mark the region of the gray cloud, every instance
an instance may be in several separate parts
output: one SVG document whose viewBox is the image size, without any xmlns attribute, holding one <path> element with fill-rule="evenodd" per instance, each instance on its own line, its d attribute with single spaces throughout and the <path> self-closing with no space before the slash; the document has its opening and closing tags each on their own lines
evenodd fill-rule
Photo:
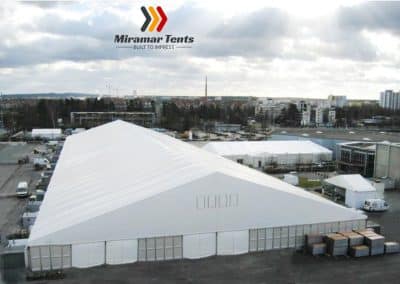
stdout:
<svg viewBox="0 0 400 284">
<path fill-rule="evenodd" d="M 292 89 L 303 88 L 308 92 L 306 80 L 310 80 L 309 88 L 320 82 L 337 85 L 358 80 L 358 84 L 367 77 L 373 89 L 380 85 L 374 81 L 378 70 L 366 77 L 353 75 L 357 73 L 366 74 L 369 69 L 383 64 L 393 57 L 390 53 L 384 54 L 377 52 L 378 47 L 365 37 L 363 31 L 368 30 L 379 32 L 386 31 L 397 36 L 400 21 L 399 11 L 400 3 L 367 3 L 339 9 L 334 14 L 322 19 L 301 19 L 275 8 L 266 8 L 250 13 L 241 13 L 225 20 L 217 11 L 204 10 L 191 3 L 166 12 L 169 19 L 162 34 L 191 35 L 195 37 L 195 43 L 192 49 L 178 50 L 167 52 L 140 52 L 127 49 L 116 49 L 113 40 L 114 34 L 119 33 L 134 35 L 143 35 L 132 19 L 118 15 L 131 8 L 117 4 L 108 10 L 102 6 L 89 7 L 80 3 L 72 5 L 54 5 L 40 11 L 29 21 L 0 21 L 0 32 L 3 36 L 0 46 L 0 84 L 15 90 L 23 86 L 37 90 L 57 90 L 58 86 L 70 90 L 79 91 L 79 85 L 85 92 L 111 78 L 113 83 L 131 88 L 172 89 L 180 91 L 199 88 L 202 93 L 202 77 L 207 73 L 210 78 L 210 86 L 234 92 L 243 84 L 255 92 L 259 88 L 272 89 L 274 93 L 289 85 Z M 383 82 L 398 82 L 395 72 L 389 71 L 378 78 Z M 18 6 L 0 5 L 0 13 L 9 18 L 11 11 L 18 11 Z M 83 17 L 59 17 L 63 9 L 76 13 L 86 12 Z M 346 66 L 347 74 L 336 68 L 335 64 Z M 38 64 L 49 64 L 49 74 Z M 69 61 L 77 64 L 51 64 L 59 61 Z M 18 12 L 11 17 L 18 20 Z M 25 34 L 30 40 L 23 40 Z M 387 69 L 396 70 L 395 66 Z M 212 84 L 213 77 L 217 82 Z M 319 60 L 328 58 L 332 60 Z"/>
<path fill-rule="evenodd" d="M 76 3 L 77 1 L 72 0 L 56 1 L 46 1 L 36 0 L 38 1 L 32 0 L 24 0 L 22 1 L 17 1 L 20 3 L 25 5 L 29 5 L 38 7 L 43 8 L 51 8 L 56 7 L 62 5 L 67 5 Z"/>
<path fill-rule="evenodd" d="M 209 34 L 211 37 L 226 38 L 244 38 L 265 39 L 281 37 L 288 35 L 290 30 L 289 23 L 289 16 L 280 10 L 275 8 L 267 8 L 242 16 L 233 17 L 228 23 L 225 23 L 214 28 Z"/>
<path fill-rule="evenodd" d="M 351 29 L 360 30 L 364 29 L 377 30 L 384 30 L 399 34 L 400 30 L 400 3 L 396 1 L 381 1 L 377 2 L 370 2 L 361 4 L 357 6 L 340 8 L 338 18 L 341 28 L 346 29 Z"/>
<path fill-rule="evenodd" d="M 0 49 L 3 54 L 0 67 L 9 67 L 53 62 L 59 60 L 82 61 L 110 59 L 116 60 L 138 56 L 155 57 L 160 58 L 163 54 L 148 52 L 134 52 L 130 50 L 116 49 L 113 43 L 113 38 L 116 33 L 136 34 L 140 36 L 139 27 L 133 23 L 122 19 L 114 14 L 105 11 L 90 17 L 85 17 L 79 20 L 65 20 L 51 13 L 40 19 L 33 25 L 22 26 L 24 30 L 32 33 L 39 32 L 53 35 L 38 40 L 32 45 L 19 44 L 11 46 L 0 45 Z M 164 32 L 179 35 L 194 35 L 196 43 L 192 50 L 185 52 L 176 52 L 178 56 L 220 57 L 231 56 L 271 57 L 280 56 L 283 44 L 281 40 L 288 32 L 288 17 L 277 9 L 267 9 L 242 17 L 234 17 L 226 24 L 214 13 L 188 6 L 184 6 L 168 15 L 170 19 Z M 199 26 L 198 22 L 205 22 Z"/>
<path fill-rule="evenodd" d="M 40 19 L 34 26 L 26 26 L 26 29 L 35 32 L 44 32 L 57 35 L 70 36 L 81 36 L 98 39 L 109 40 L 116 33 L 127 33 L 139 30 L 139 27 L 132 22 L 124 20 L 120 17 L 112 13 L 104 11 L 102 13 L 91 16 L 83 17 L 85 18 L 79 20 L 63 19 L 55 15 L 49 15 Z"/>
</svg>

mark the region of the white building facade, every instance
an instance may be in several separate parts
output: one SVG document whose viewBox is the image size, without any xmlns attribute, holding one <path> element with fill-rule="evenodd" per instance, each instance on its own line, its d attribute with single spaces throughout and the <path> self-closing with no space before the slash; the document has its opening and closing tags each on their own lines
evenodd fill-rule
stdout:
<svg viewBox="0 0 400 284">
<path fill-rule="evenodd" d="M 400 92 L 395 92 L 392 90 L 387 90 L 383 92 L 381 92 L 380 97 L 379 105 L 383 108 L 387 109 L 396 110 L 400 109 Z"/>
</svg>

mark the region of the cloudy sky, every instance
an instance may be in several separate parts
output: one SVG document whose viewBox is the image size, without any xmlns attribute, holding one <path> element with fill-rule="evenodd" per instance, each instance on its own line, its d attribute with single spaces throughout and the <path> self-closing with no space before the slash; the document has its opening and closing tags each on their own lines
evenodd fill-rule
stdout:
<svg viewBox="0 0 400 284">
<path fill-rule="evenodd" d="M 210 0 L 188 1 L 177 0 L 141 1 L 64 1 L 54 2 L 32 1 L 21 2 L 5 0 L 0 2 L 0 91 L 4 93 L 71 92 L 108 93 L 110 85 L 112 95 L 131 95 L 135 89 L 137 95 L 202 95 L 204 91 L 204 76 L 208 75 L 209 95 L 319 97 L 323 98 L 330 94 L 345 95 L 354 99 L 377 99 L 380 91 L 387 89 L 400 90 L 400 2 L 384 2 L 334 1 L 330 4 L 325 1 L 308 2 L 302 1 L 277 1 L 279 5 L 262 1 L 222 1 Z M 143 5 L 159 5 L 163 7 L 169 19 L 161 34 L 188 35 L 196 37 L 192 49 L 178 49 L 171 51 L 136 51 L 129 49 L 117 49 L 113 41 L 114 34 L 146 35 L 139 30 L 145 18 L 139 9 Z"/>
</svg>

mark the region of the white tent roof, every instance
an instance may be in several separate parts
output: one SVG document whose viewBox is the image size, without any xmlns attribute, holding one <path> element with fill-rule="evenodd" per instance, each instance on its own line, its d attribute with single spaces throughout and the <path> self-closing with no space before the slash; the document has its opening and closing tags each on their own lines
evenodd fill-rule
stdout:
<svg viewBox="0 0 400 284">
<path fill-rule="evenodd" d="M 32 133 L 39 134 L 61 134 L 61 129 L 59 128 L 41 128 L 39 129 L 32 129 Z"/>
<path fill-rule="evenodd" d="M 363 192 L 376 191 L 375 186 L 374 188 L 370 182 L 369 182 L 359 174 L 350 174 L 348 175 L 338 175 L 324 180 L 324 182 L 328 183 L 335 186 L 353 191 L 358 192 Z"/>
<path fill-rule="evenodd" d="M 189 233 L 222 230 L 247 229 L 251 226 L 276 226 L 280 224 L 305 224 L 343 220 L 366 219 L 363 215 L 274 178 L 163 134 L 122 121 L 114 121 L 67 138 L 57 164 L 39 213 L 30 235 L 29 244 L 65 243 L 132 238 L 143 236 L 168 235 Z M 199 216 L 199 211 L 193 205 L 197 197 L 203 194 L 210 196 L 223 195 L 230 192 L 240 195 L 241 201 L 239 210 L 211 211 Z M 281 209 L 285 202 L 289 203 L 286 209 Z"/>
<path fill-rule="evenodd" d="M 248 155 L 253 156 L 265 153 L 276 154 L 332 154 L 332 151 L 308 140 L 294 140 L 292 141 L 237 141 L 215 142 L 209 142 L 202 148 L 208 151 L 223 156 L 231 156 Z"/>
<path fill-rule="evenodd" d="M 33 136 L 38 135 L 49 135 L 53 134 L 54 135 L 58 135 L 62 133 L 61 129 L 59 128 L 42 128 L 38 129 L 32 129 L 32 134 Z"/>
</svg>

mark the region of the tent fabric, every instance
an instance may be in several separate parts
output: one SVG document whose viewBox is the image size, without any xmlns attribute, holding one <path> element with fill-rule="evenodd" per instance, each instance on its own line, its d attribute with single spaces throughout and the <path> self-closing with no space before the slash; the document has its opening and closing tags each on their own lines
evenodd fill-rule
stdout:
<svg viewBox="0 0 400 284">
<path fill-rule="evenodd" d="M 295 140 L 291 141 L 236 141 L 214 142 L 210 142 L 203 146 L 203 149 L 221 156 L 241 156 L 245 155 L 254 156 L 259 156 L 267 153 L 271 155 L 294 154 L 321 154 L 332 155 L 332 151 L 309 140 Z"/>
<path fill-rule="evenodd" d="M 63 133 L 62 132 L 60 128 L 51 128 L 47 129 L 43 128 L 44 129 L 32 129 L 32 135 L 33 137 L 40 136 L 48 136 L 50 135 L 59 136 Z"/>
<path fill-rule="evenodd" d="M 338 175 L 324 180 L 324 182 L 341 188 L 356 192 L 376 192 L 376 190 L 374 186 L 363 177 L 359 174 L 350 174 L 348 175 Z"/>
<path fill-rule="evenodd" d="M 115 121 L 66 138 L 65 142 L 40 210 L 29 237 L 28 246 L 133 239 L 155 236 L 179 235 L 244 230 L 255 227 L 331 222 L 345 220 L 363 220 L 366 216 L 272 177 L 163 134 L 122 121 Z M 215 210 L 216 202 L 224 210 Z M 94 247 L 89 249 L 94 255 L 98 252 Z M 73 246 L 78 252 L 83 248 Z M 282 210 L 284 204 L 288 205 L 286 209 Z"/>
</svg>

